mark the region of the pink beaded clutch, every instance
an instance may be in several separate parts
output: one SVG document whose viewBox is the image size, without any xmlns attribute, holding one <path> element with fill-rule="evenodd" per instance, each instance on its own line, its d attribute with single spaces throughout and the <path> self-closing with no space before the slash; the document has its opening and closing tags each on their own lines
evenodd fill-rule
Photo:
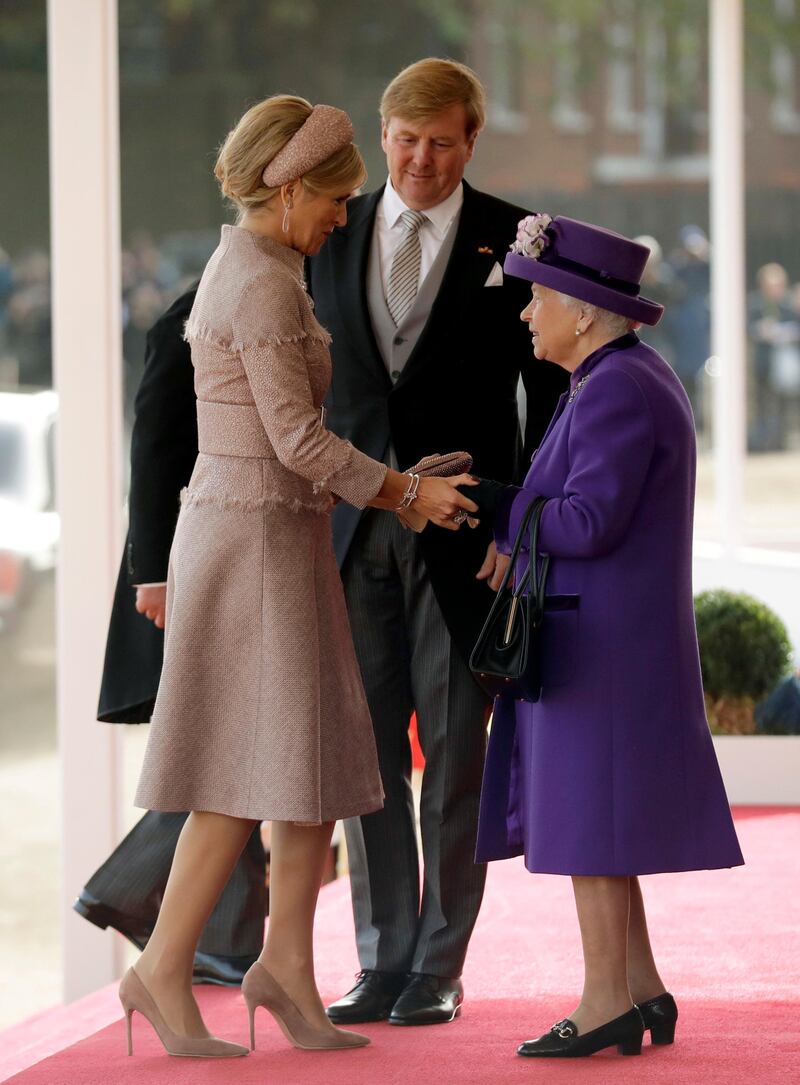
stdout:
<svg viewBox="0 0 800 1085">
<path fill-rule="evenodd" d="M 404 473 L 411 474 L 418 474 L 422 476 L 432 476 L 445 477 L 469 472 L 472 466 L 473 460 L 471 454 L 464 452 L 454 452 L 445 454 L 433 454 L 425 457 L 413 466 L 407 469 Z"/>
<path fill-rule="evenodd" d="M 404 472 L 411 475 L 416 474 L 422 477 L 430 476 L 447 477 L 469 472 L 472 466 L 473 460 L 471 454 L 464 452 L 454 452 L 445 454 L 432 454 L 425 457 Z M 402 524 L 418 533 L 422 531 L 427 524 L 427 518 L 414 511 L 413 504 L 397 513 Z"/>
</svg>

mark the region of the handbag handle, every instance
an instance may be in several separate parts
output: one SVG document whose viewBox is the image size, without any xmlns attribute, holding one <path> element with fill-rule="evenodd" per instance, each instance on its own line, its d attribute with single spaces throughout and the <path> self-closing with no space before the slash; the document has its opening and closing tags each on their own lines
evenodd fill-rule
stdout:
<svg viewBox="0 0 800 1085">
<path fill-rule="evenodd" d="M 506 588 L 514 570 L 525 536 L 529 531 L 529 548 L 530 558 L 528 567 L 513 591 L 512 604 L 510 608 L 504 636 L 504 643 L 508 644 L 510 640 L 519 600 L 526 591 L 533 603 L 532 619 L 535 625 L 539 623 L 544 609 L 544 597 L 546 580 L 550 561 L 549 555 L 542 557 L 540 567 L 538 563 L 538 544 L 541 516 L 548 499 L 540 496 L 531 502 L 520 524 L 510 555 L 509 563 L 498 591 L 498 600 Z"/>
</svg>

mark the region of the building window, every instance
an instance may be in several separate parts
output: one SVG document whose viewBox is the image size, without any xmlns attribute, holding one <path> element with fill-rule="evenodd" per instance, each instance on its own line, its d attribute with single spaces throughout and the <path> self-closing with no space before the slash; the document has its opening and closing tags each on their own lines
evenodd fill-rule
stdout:
<svg viewBox="0 0 800 1085">
<path fill-rule="evenodd" d="M 554 124 L 563 131 L 582 135 L 591 128 L 592 120 L 590 116 L 582 107 L 579 93 L 582 83 L 579 28 L 576 24 L 562 20 L 557 24 L 555 33 L 556 47 L 554 78 L 554 102 L 551 115 Z"/>
<path fill-rule="evenodd" d="M 488 83 L 487 124 L 494 129 L 509 132 L 519 132 L 528 129 L 528 119 L 524 109 L 524 35 L 519 33 L 520 7 L 518 0 L 494 0 L 487 14 L 485 26 L 485 38 L 488 67 Z"/>
<path fill-rule="evenodd" d="M 608 90 L 607 107 L 607 122 L 612 129 L 618 132 L 637 132 L 641 122 L 640 114 L 636 108 L 636 64 L 634 6 L 632 0 L 619 0 L 614 7 L 614 18 L 607 31 L 608 54 L 607 85 Z"/>
<path fill-rule="evenodd" d="M 772 48 L 771 65 L 774 89 L 771 107 L 771 118 L 774 128 L 781 133 L 790 134 L 800 133 L 800 114 L 798 110 L 797 79 L 797 63 L 795 55 L 790 46 L 783 41 L 774 43 Z M 775 10 L 778 20 L 787 24 L 793 21 L 797 13 L 795 0 L 775 0 Z"/>
<path fill-rule="evenodd" d="M 620 152 L 610 147 L 595 160 L 595 178 L 601 183 L 619 183 L 627 179 L 641 182 L 666 180 L 693 183 L 708 179 L 708 164 L 704 132 L 708 120 L 702 101 L 706 91 L 702 62 L 705 39 L 700 19 L 679 23 L 672 19 L 669 5 L 654 5 L 643 15 L 633 0 L 617 0 L 613 7 L 613 18 L 606 32 L 607 50 L 606 73 L 606 122 L 610 132 L 616 134 L 628 133 L 635 138 L 635 151 Z"/>
</svg>

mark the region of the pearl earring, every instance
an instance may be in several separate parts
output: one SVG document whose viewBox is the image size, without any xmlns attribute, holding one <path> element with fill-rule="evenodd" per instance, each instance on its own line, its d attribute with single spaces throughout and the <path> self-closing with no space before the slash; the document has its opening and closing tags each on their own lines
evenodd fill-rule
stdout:
<svg viewBox="0 0 800 1085">
<path fill-rule="evenodd" d="M 582 333 L 580 328 L 578 328 L 576 327 L 575 331 L 575 335 L 578 336 Z"/>
</svg>

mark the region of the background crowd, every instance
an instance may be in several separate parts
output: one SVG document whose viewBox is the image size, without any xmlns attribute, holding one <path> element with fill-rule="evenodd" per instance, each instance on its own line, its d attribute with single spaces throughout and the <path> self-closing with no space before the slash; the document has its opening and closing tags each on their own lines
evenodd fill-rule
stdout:
<svg viewBox="0 0 800 1085">
<path fill-rule="evenodd" d="M 774 260 L 758 268 L 747 299 L 748 371 L 748 448 L 752 453 L 800 449 L 800 282 L 793 283 L 784 266 Z M 647 296 L 666 306 L 665 317 L 656 328 L 642 330 L 642 336 L 670 362 L 690 396 L 701 445 L 710 443 L 710 384 L 716 369 L 710 360 L 710 243 L 702 227 L 688 223 L 673 242 L 647 235 L 639 238 L 652 249 L 642 288 Z M 131 235 L 121 253 L 123 386 L 125 430 L 130 433 L 134 396 L 142 375 L 146 332 L 160 314 L 197 278 L 214 242 L 212 233 L 183 233 L 165 237 L 160 244 L 145 230 Z M 52 387 L 49 255 L 43 250 L 33 248 L 11 256 L 0 247 L 0 383 L 6 387 Z"/>
</svg>

